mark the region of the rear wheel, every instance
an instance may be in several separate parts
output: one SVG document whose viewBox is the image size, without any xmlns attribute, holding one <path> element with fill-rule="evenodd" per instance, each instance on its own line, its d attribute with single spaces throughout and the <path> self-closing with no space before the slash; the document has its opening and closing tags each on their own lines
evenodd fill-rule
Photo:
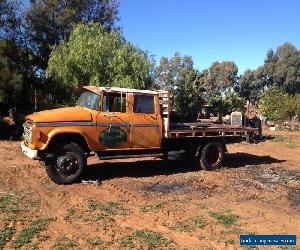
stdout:
<svg viewBox="0 0 300 250">
<path fill-rule="evenodd" d="M 203 148 L 199 159 L 201 168 L 205 170 L 210 170 L 208 171 L 214 170 L 220 168 L 223 162 L 225 153 L 224 146 L 221 142 L 211 142 L 207 144 L 203 147 Z"/>
<path fill-rule="evenodd" d="M 72 142 L 62 146 L 57 150 L 53 150 L 55 151 L 47 156 L 45 162 L 47 174 L 51 180 L 58 184 L 69 184 L 74 182 L 80 178 L 83 172 L 83 171 L 87 164 L 87 161 L 84 150 L 77 144 Z"/>
</svg>

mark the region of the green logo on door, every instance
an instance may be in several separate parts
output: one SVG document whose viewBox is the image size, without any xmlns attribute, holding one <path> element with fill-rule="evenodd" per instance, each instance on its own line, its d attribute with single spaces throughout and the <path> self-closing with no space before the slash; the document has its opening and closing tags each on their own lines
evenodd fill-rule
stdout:
<svg viewBox="0 0 300 250">
<path fill-rule="evenodd" d="M 121 145 L 127 141 L 127 133 L 121 129 L 117 127 L 113 127 L 105 130 L 100 134 L 99 139 L 100 143 L 105 146 L 110 147 L 117 147 Z"/>
</svg>

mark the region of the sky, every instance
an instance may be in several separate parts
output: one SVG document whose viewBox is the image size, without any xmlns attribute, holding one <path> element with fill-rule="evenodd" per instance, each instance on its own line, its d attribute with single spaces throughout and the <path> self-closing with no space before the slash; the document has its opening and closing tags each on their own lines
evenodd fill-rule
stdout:
<svg viewBox="0 0 300 250">
<path fill-rule="evenodd" d="M 154 55 L 158 64 L 162 56 L 172 57 L 176 51 L 183 55 L 189 55 L 193 58 L 195 68 L 202 70 L 209 67 L 213 62 L 227 60 L 236 62 L 240 74 L 249 68 L 254 69 L 263 64 L 268 49 L 274 49 L 286 42 L 290 42 L 300 50 L 300 0 L 204 0 L 120 0 L 120 20 L 119 24 L 122 28 L 124 37 L 132 43 Z"/>
</svg>

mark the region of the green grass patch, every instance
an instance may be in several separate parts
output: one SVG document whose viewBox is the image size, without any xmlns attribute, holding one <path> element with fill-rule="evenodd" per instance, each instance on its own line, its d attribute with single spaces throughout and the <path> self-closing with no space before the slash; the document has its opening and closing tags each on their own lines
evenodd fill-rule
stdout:
<svg viewBox="0 0 300 250">
<path fill-rule="evenodd" d="M 196 204 L 197 208 L 202 209 L 207 209 L 208 207 L 208 205 L 203 203 L 200 203 Z"/>
<path fill-rule="evenodd" d="M 66 219 L 64 220 L 69 220 L 74 216 L 76 211 L 75 208 L 70 208 L 66 210 L 68 211 L 67 212 L 64 218 Z"/>
<path fill-rule="evenodd" d="M 289 148 L 293 148 L 297 147 L 296 143 L 293 141 L 289 141 L 287 144 L 288 149 Z"/>
<path fill-rule="evenodd" d="M 24 195 L 22 196 L 11 193 L 7 193 L 0 196 L 0 213 L 6 214 L 6 216 L 11 218 L 8 220 L 14 220 L 16 215 L 20 212 L 30 210 L 36 207 L 39 200 L 34 201 L 28 198 L 33 198 L 29 195 Z"/>
<path fill-rule="evenodd" d="M 9 227 L 5 227 L 4 229 L 0 230 L 0 249 L 3 249 L 5 245 L 12 237 L 14 233 L 14 229 Z"/>
<path fill-rule="evenodd" d="M 6 194 L 0 197 L 0 211 L 4 213 L 17 213 L 19 210 L 19 197 L 16 196 L 12 194 Z"/>
<path fill-rule="evenodd" d="M 177 221 L 175 225 L 169 228 L 174 231 L 185 232 L 192 232 L 194 228 L 191 224 L 193 224 L 189 221 Z"/>
<path fill-rule="evenodd" d="M 174 231 L 185 232 L 191 232 L 195 231 L 196 228 L 201 229 L 205 228 L 209 223 L 204 218 L 199 216 L 194 216 L 196 217 L 189 218 L 185 220 L 181 221 L 177 221 L 174 226 L 171 226 L 170 229 Z"/>
<path fill-rule="evenodd" d="M 227 214 L 219 212 L 209 211 L 209 215 L 217 220 L 218 222 L 226 227 L 229 227 L 233 225 L 237 221 L 238 217 L 237 215 L 230 213 Z"/>
<path fill-rule="evenodd" d="M 271 140 L 274 142 L 284 142 L 289 141 L 292 139 L 290 137 L 284 136 L 276 136 Z"/>
<path fill-rule="evenodd" d="M 133 235 L 135 239 L 147 245 L 148 249 L 155 249 L 159 248 L 166 247 L 172 244 L 172 241 L 169 240 L 162 236 L 162 234 L 160 233 L 147 230 L 136 230 Z"/>
<path fill-rule="evenodd" d="M 134 236 L 130 235 L 125 237 L 124 237 L 119 240 L 119 245 L 120 249 L 131 249 L 135 248 L 134 239 L 135 239 Z"/>
<path fill-rule="evenodd" d="M 98 237 L 93 237 L 95 238 L 91 238 L 87 240 L 88 245 L 94 249 L 95 248 L 102 249 L 106 249 L 108 247 L 109 243 L 103 240 Z"/>
<path fill-rule="evenodd" d="M 140 211 L 140 212 L 144 213 L 151 212 L 155 212 L 163 208 L 164 207 L 164 203 L 162 201 L 161 203 L 153 204 L 146 204 L 140 205 L 139 209 Z"/>
<path fill-rule="evenodd" d="M 194 223 L 194 224 L 197 228 L 204 229 L 209 223 L 203 218 L 199 216 L 196 216 L 192 218 L 192 220 Z"/>
<path fill-rule="evenodd" d="M 271 140 L 276 143 L 280 142 L 284 142 L 288 143 L 285 145 L 289 148 L 293 148 L 297 147 L 297 145 L 292 139 L 292 138 L 285 136 L 277 136 Z"/>
<path fill-rule="evenodd" d="M 54 247 L 55 250 L 61 250 L 70 249 L 74 249 L 78 247 L 78 243 L 75 241 L 68 238 L 64 235 L 60 235 L 56 240 Z"/>
<path fill-rule="evenodd" d="M 127 210 L 124 208 L 122 203 L 118 202 L 98 202 L 94 200 L 89 200 L 88 204 L 88 208 L 92 211 L 94 211 L 99 210 L 108 215 L 118 215 L 116 214 L 123 215 L 128 215 L 128 210 Z"/>
<path fill-rule="evenodd" d="M 113 215 L 117 214 L 117 212 L 120 208 L 121 204 L 118 202 L 107 202 L 109 203 L 104 203 L 100 205 L 100 209 L 104 212 L 108 214 Z"/>
<path fill-rule="evenodd" d="M 16 248 L 19 248 L 25 245 L 30 243 L 34 237 L 36 235 L 42 231 L 46 229 L 46 228 L 50 222 L 50 220 L 48 219 L 40 219 L 32 221 L 32 222 L 30 226 L 23 229 L 21 231 L 17 237 L 13 242 L 13 246 Z"/>
</svg>

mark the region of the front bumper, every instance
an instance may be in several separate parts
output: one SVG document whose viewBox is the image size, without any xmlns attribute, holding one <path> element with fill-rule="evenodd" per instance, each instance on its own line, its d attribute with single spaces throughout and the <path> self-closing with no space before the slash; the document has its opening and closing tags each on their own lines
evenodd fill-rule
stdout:
<svg viewBox="0 0 300 250">
<path fill-rule="evenodd" d="M 21 142 L 22 153 L 23 153 L 28 157 L 32 159 L 37 159 L 38 157 L 38 150 L 34 150 L 29 148 L 29 147 L 25 145 L 24 141 Z"/>
</svg>

